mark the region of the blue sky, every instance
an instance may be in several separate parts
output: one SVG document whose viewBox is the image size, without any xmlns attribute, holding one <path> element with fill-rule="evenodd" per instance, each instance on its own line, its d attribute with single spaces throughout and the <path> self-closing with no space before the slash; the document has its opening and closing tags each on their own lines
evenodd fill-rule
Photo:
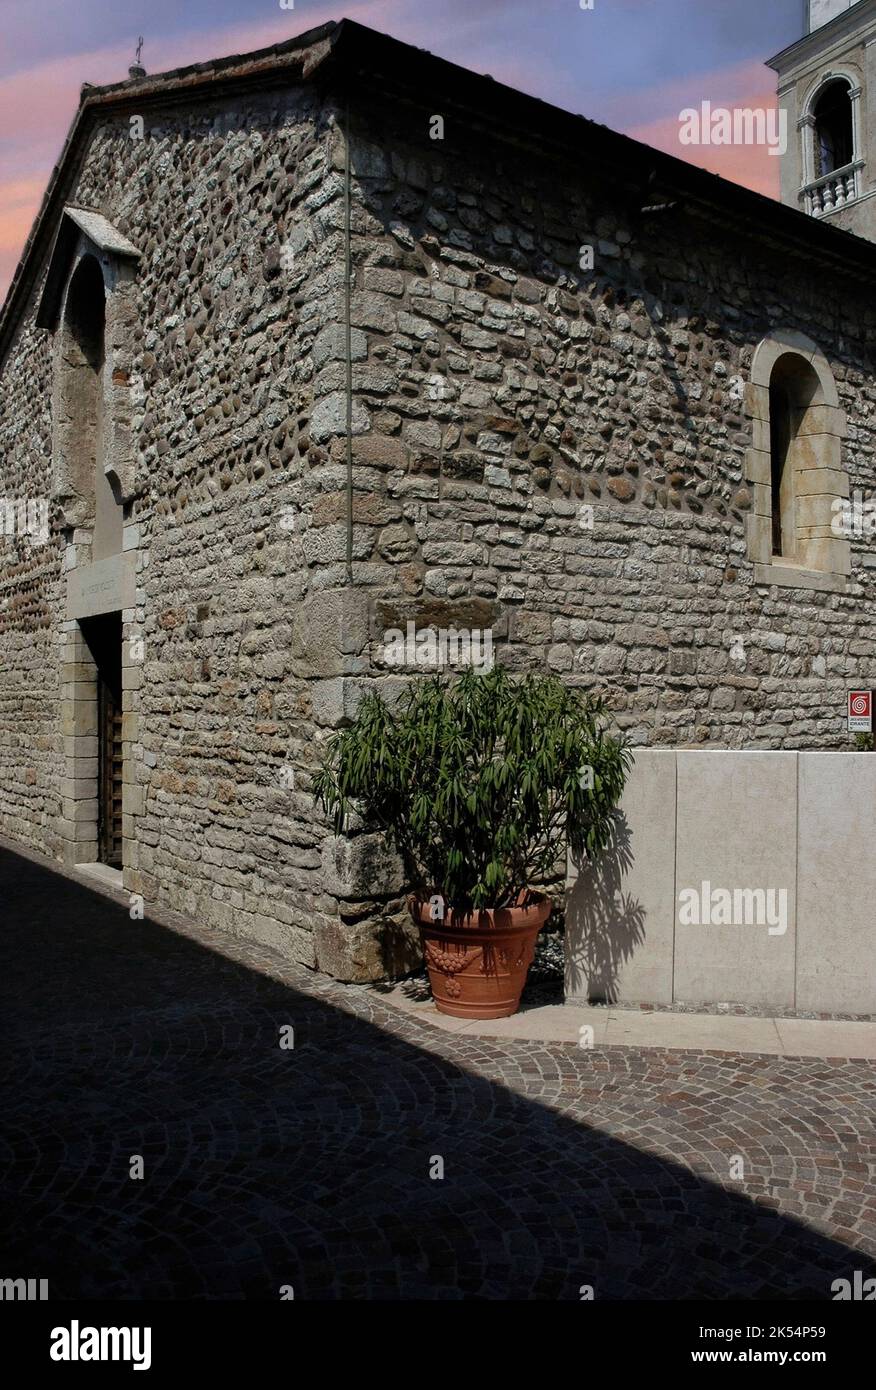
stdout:
<svg viewBox="0 0 876 1390">
<path fill-rule="evenodd" d="M 708 98 L 715 105 L 767 105 L 775 102 L 775 77 L 763 60 L 803 34 L 803 0 L 593 0 L 593 10 L 582 10 L 577 0 L 361 0 L 295 0 L 293 9 L 282 9 L 279 0 L 15 0 L 0 0 L 0 295 L 4 292 L 74 112 L 82 82 L 102 83 L 124 79 L 138 35 L 144 35 L 143 62 L 151 72 L 261 46 L 345 15 L 677 154 L 703 162 L 720 173 L 777 196 L 778 162 L 760 149 L 722 151 L 677 146 L 678 111 Z"/>
</svg>

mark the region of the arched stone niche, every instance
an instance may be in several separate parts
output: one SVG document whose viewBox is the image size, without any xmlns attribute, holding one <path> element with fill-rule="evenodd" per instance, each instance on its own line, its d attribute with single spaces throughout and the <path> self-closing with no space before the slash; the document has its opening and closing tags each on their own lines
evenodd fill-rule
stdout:
<svg viewBox="0 0 876 1390">
<path fill-rule="evenodd" d="M 748 554 L 755 563 L 755 580 L 797 587 L 843 590 L 851 571 L 850 542 L 835 528 L 836 500 L 849 498 L 849 483 L 842 457 L 842 442 L 846 434 L 845 414 L 840 407 L 836 384 L 827 359 L 810 338 L 798 331 L 784 330 L 767 336 L 755 350 L 745 401 L 753 431 L 752 446 L 746 454 L 746 476 L 753 493 L 753 509 L 748 521 Z"/>
<path fill-rule="evenodd" d="M 66 207 L 52 255 L 37 322 L 54 333 L 53 448 L 54 495 L 67 528 L 91 533 L 92 561 L 122 552 L 123 509 L 136 495 L 135 460 L 132 432 L 131 367 L 138 251 L 101 214 Z"/>
</svg>

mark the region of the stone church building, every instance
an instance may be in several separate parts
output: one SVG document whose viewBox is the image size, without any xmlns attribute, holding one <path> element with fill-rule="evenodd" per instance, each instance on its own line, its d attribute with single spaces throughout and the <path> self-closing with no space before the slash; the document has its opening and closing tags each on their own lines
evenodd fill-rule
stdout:
<svg viewBox="0 0 876 1390">
<path fill-rule="evenodd" d="M 346 20 L 260 52 L 82 91 L 80 106 L 0 316 L 0 832 L 69 865 L 95 865 L 145 900 L 279 948 L 293 959 L 346 979 L 373 978 L 411 963 L 398 868 L 369 834 L 333 839 L 308 791 L 327 734 L 348 719 L 369 687 L 393 696 L 418 674 L 387 660 L 387 634 L 429 628 L 489 632 L 496 658 L 516 671 L 549 670 L 603 695 L 636 745 L 782 749 L 843 747 L 846 687 L 876 683 L 876 559 L 868 526 L 836 525 L 876 488 L 876 223 L 876 131 L 876 0 L 850 7 L 813 0 L 814 31 L 775 61 L 791 122 L 783 204 Z"/>
</svg>

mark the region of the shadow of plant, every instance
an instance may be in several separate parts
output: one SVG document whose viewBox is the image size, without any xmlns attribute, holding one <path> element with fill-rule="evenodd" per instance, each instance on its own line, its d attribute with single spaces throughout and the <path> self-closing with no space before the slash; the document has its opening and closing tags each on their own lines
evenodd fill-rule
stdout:
<svg viewBox="0 0 876 1390">
<path fill-rule="evenodd" d="M 574 864 L 578 877 L 570 890 L 566 911 L 566 992 L 568 997 L 593 1003 L 616 1003 L 618 996 L 618 975 L 622 966 L 645 941 L 645 913 L 641 903 L 623 890 L 623 881 L 633 864 L 630 828 L 625 815 L 619 810 L 613 817 L 610 843 L 595 863 L 585 861 Z"/>
</svg>

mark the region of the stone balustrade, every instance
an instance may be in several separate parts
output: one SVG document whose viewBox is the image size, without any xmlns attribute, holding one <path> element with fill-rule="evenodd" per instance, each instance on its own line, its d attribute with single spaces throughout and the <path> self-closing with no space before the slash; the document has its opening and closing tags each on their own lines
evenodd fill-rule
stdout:
<svg viewBox="0 0 876 1390">
<path fill-rule="evenodd" d="M 805 186 L 804 190 L 806 211 L 811 215 L 819 217 L 824 216 L 842 207 L 859 196 L 859 173 L 862 162 L 856 161 L 840 169 L 835 170 Z"/>
</svg>

